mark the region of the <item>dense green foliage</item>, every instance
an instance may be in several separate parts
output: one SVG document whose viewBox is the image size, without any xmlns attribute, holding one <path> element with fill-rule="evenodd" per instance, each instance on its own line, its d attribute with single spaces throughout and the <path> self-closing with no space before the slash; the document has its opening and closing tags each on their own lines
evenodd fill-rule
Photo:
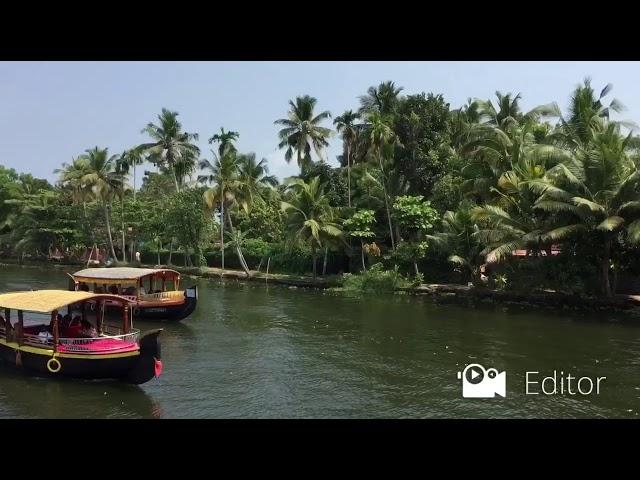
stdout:
<svg viewBox="0 0 640 480">
<path fill-rule="evenodd" d="M 612 86 L 608 85 L 598 94 L 587 79 L 569 95 L 569 108 L 563 112 L 554 102 L 523 112 L 521 95 L 497 92 L 494 100 L 471 99 L 461 107 L 453 110 L 440 93 L 404 94 L 403 88 L 389 81 L 372 87 L 339 116 L 319 109 L 317 100 L 307 94 L 290 101 L 284 118 L 275 121 L 279 129 L 274 139 L 287 161 L 296 160 L 301 174 L 280 182 L 269 174 L 267 161 L 235 149 L 240 133 L 222 128 L 208 137 L 215 150 L 205 159 L 194 143 L 198 134 L 183 132 L 177 113 L 166 109 L 142 130 L 140 143 L 115 156 L 106 148 L 90 148 L 59 169 L 57 185 L 0 166 L 0 255 L 21 258 L 49 258 L 86 261 L 86 253 L 95 245 L 113 261 L 133 261 L 138 250 L 144 262 L 241 268 L 249 275 L 256 270 L 278 272 L 325 274 L 351 272 L 345 281 L 349 289 L 379 291 L 395 288 L 401 281 L 466 282 L 503 289 L 549 288 L 568 292 L 610 295 L 639 288 L 628 281 L 640 272 L 640 171 L 640 139 L 631 134 L 630 124 L 613 118 L 623 107 L 618 100 L 607 100 Z M 327 162 L 326 147 L 333 141 L 342 142 L 337 168 Z M 135 173 L 147 161 L 155 165 L 155 172 Z"/>
</svg>

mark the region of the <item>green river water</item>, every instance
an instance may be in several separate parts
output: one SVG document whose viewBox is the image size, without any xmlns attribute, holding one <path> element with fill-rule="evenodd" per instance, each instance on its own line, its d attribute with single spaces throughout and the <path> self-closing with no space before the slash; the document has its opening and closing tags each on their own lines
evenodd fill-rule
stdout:
<svg viewBox="0 0 640 480">
<path fill-rule="evenodd" d="M 138 387 L 119 383 L 35 378 L 7 367 L 0 368 L 0 418 L 604 418 L 636 418 L 640 409 L 640 321 L 615 313 L 594 314 L 555 312 L 524 307 L 439 305 L 427 299 L 400 295 L 353 297 L 338 293 L 202 279 L 185 280 L 199 284 L 199 305 L 193 315 L 180 323 L 137 322 L 135 327 L 143 330 L 162 326 L 163 376 Z M 604 377 L 598 395 L 525 395 L 525 371 L 537 371 L 538 381 L 555 371 L 579 377 Z M 471 362 L 507 372 L 506 398 L 464 398 L 457 373 Z M 0 266 L 0 291 L 67 287 L 67 278 L 62 269 Z"/>
</svg>

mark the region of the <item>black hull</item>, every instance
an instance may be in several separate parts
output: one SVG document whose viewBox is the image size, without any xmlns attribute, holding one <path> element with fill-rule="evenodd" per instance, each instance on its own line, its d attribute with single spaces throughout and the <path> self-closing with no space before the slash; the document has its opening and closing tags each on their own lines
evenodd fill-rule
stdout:
<svg viewBox="0 0 640 480">
<path fill-rule="evenodd" d="M 23 345 L 18 348 L 17 344 L 0 341 L 0 360 L 6 365 L 11 366 L 28 374 L 45 377 L 64 377 L 80 379 L 113 379 L 135 384 L 142 384 L 154 378 L 156 373 L 156 359 L 160 361 L 160 348 L 158 336 L 162 330 L 158 329 L 149 332 L 140 338 L 140 351 L 119 353 L 106 355 L 85 355 L 61 353 L 55 355 L 57 363 L 49 361 L 53 358 L 53 351 Z"/>
<path fill-rule="evenodd" d="M 173 305 L 146 307 L 133 306 L 133 316 L 135 320 L 149 320 L 172 321 L 179 321 L 187 317 L 193 313 L 197 305 L 198 294 L 197 290 L 197 286 L 186 288 L 184 302 L 177 305 Z"/>
</svg>

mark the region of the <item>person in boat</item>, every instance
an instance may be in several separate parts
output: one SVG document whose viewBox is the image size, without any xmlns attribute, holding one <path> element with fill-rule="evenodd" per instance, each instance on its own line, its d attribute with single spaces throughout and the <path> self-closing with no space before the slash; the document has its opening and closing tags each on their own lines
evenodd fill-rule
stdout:
<svg viewBox="0 0 640 480">
<path fill-rule="evenodd" d="M 3 316 L 0 313 L 0 329 L 4 330 L 6 326 L 6 322 Z"/>
<path fill-rule="evenodd" d="M 123 294 L 126 295 L 132 296 L 136 296 L 136 288 L 133 286 L 131 286 L 124 289 Z"/>
<path fill-rule="evenodd" d="M 110 294 L 117 295 L 119 294 L 118 289 L 119 288 L 115 285 L 111 285 L 108 290 Z"/>
<path fill-rule="evenodd" d="M 93 293 L 100 294 L 104 293 L 104 289 L 101 287 L 99 287 L 97 286 L 94 291 L 95 292 Z"/>
<path fill-rule="evenodd" d="M 79 284 L 78 290 L 83 291 L 89 292 L 89 286 L 85 283 L 83 282 Z"/>
<path fill-rule="evenodd" d="M 64 330 L 64 336 L 70 338 L 74 338 L 79 336 L 82 329 L 81 320 L 81 316 L 77 315 L 71 319 L 68 325 Z"/>
<path fill-rule="evenodd" d="M 90 322 L 83 318 L 80 322 L 81 328 L 80 332 L 80 336 L 90 338 L 96 338 L 98 335 L 97 331 Z"/>
</svg>

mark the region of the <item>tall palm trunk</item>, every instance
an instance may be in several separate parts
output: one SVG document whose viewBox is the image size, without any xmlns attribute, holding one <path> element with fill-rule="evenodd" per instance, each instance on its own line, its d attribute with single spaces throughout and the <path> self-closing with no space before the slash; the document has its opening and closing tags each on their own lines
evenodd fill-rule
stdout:
<svg viewBox="0 0 640 480">
<path fill-rule="evenodd" d="M 316 261 L 317 257 L 316 252 L 316 248 L 315 244 L 312 244 L 312 250 L 313 270 L 313 280 L 315 283 L 317 275 L 316 266 Z"/>
<path fill-rule="evenodd" d="M 136 200 L 136 161 L 134 161 L 133 164 L 133 197 L 134 203 Z"/>
<path fill-rule="evenodd" d="M 113 241 L 111 230 L 108 205 L 106 202 L 103 202 L 103 207 L 105 216 L 105 220 L 107 229 L 109 244 L 111 251 L 112 257 L 113 255 L 114 260 L 117 260 L 117 255 L 116 257 Z"/>
<path fill-rule="evenodd" d="M 347 164 L 348 182 L 348 206 L 350 209 L 351 205 L 351 191 L 350 170 L 350 147 L 349 143 L 347 143 L 346 150 L 347 157 L 347 161 L 348 165 Z"/>
<path fill-rule="evenodd" d="M 395 243 L 392 224 L 389 204 L 387 191 L 386 184 L 386 177 L 383 166 L 382 161 L 382 157 L 383 156 L 379 155 L 379 160 L 382 176 L 382 180 L 383 192 L 385 201 L 385 205 L 388 221 L 389 230 L 392 247 L 392 250 L 395 250 Z"/>
<path fill-rule="evenodd" d="M 248 277 L 252 275 L 251 274 L 239 244 L 235 243 L 235 248 L 238 259 L 243 269 Z M 233 236 L 233 226 L 229 210 L 227 210 L 227 217 L 230 228 L 231 233 Z"/>
<path fill-rule="evenodd" d="M 167 162 L 171 170 L 175 185 L 176 189 L 176 192 L 179 193 L 180 189 L 175 169 L 175 163 L 173 159 L 173 155 L 168 155 Z"/>
<path fill-rule="evenodd" d="M 361 241 L 361 256 L 363 271 L 367 272 L 366 271 L 366 268 L 364 250 L 364 244 L 362 238 Z"/>
<path fill-rule="evenodd" d="M 604 247 L 604 253 L 601 266 L 602 283 L 602 287 L 603 293 L 606 297 L 611 297 L 612 293 L 610 284 L 609 273 L 610 254 L 611 246 L 611 238 L 605 234 Z"/>
<path fill-rule="evenodd" d="M 173 238 L 172 236 L 170 243 L 170 251 L 167 264 L 170 265 L 171 265 L 172 261 L 173 245 Z"/>
<path fill-rule="evenodd" d="M 125 235 L 124 212 L 124 182 L 122 179 L 121 204 L 121 217 L 122 239 L 122 261 L 126 263 L 126 246 Z"/>
<path fill-rule="evenodd" d="M 323 262 L 323 266 L 322 275 L 325 276 L 326 274 L 327 261 L 328 253 L 328 246 L 325 246 L 324 258 Z"/>
<path fill-rule="evenodd" d="M 223 271 L 225 269 L 224 254 L 224 226 L 225 222 L 224 211 L 224 189 L 222 189 L 221 202 L 221 209 L 220 226 L 221 258 L 221 267 Z"/>
</svg>

